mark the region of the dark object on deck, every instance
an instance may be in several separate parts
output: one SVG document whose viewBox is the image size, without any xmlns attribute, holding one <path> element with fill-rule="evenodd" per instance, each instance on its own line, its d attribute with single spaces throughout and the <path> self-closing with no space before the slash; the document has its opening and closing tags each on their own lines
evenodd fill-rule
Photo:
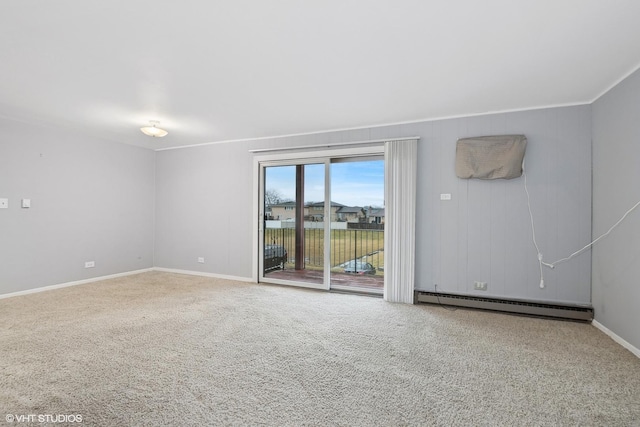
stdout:
<svg viewBox="0 0 640 427">
<path fill-rule="evenodd" d="M 264 270 L 266 271 L 276 269 L 278 268 L 284 270 L 284 266 L 287 260 L 287 252 L 285 248 L 281 245 L 275 245 L 265 245 L 264 252 Z"/>
<path fill-rule="evenodd" d="M 358 274 L 366 274 L 375 275 L 376 271 L 375 267 L 371 264 L 367 262 L 357 261 L 349 261 L 345 266 L 344 271 L 345 273 Z"/>
</svg>

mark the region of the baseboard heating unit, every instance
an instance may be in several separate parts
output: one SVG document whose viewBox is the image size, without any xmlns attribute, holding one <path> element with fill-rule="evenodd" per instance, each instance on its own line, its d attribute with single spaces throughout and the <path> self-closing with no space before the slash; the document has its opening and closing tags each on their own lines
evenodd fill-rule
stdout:
<svg viewBox="0 0 640 427">
<path fill-rule="evenodd" d="M 424 303 L 480 309 L 536 316 L 539 316 L 584 321 L 591 321 L 593 318 L 593 308 L 590 306 L 555 304 L 546 302 L 536 302 L 520 300 L 498 299 L 423 291 L 415 291 L 414 296 L 414 302 L 419 303 Z"/>
</svg>

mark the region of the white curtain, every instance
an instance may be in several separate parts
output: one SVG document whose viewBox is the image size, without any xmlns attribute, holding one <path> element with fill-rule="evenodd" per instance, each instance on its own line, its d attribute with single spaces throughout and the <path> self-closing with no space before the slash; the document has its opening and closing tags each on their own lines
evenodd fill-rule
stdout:
<svg viewBox="0 0 640 427">
<path fill-rule="evenodd" d="M 415 232 L 416 198 L 417 146 L 417 140 L 385 141 L 385 241 L 384 245 L 385 259 L 384 290 L 384 299 L 391 302 L 413 303 L 415 266 Z"/>
</svg>

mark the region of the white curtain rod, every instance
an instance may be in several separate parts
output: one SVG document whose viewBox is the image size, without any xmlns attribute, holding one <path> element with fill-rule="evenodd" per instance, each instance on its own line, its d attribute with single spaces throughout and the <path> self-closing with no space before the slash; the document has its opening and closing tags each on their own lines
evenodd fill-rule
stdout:
<svg viewBox="0 0 640 427">
<path fill-rule="evenodd" d="M 251 153 L 260 153 L 282 151 L 303 149 L 324 148 L 328 148 L 340 146 L 360 145 L 369 144 L 382 143 L 390 141 L 398 141 L 419 140 L 420 138 L 418 135 L 413 137 L 393 138 L 378 139 L 376 140 L 357 141 L 349 142 L 333 143 L 299 146 L 257 149 L 247 150 Z"/>
</svg>

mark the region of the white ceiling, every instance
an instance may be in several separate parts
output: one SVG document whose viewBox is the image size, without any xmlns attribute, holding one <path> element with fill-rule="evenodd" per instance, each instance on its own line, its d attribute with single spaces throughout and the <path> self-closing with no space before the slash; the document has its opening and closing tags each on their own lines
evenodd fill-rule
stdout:
<svg viewBox="0 0 640 427">
<path fill-rule="evenodd" d="M 3 0 L 0 4 L 0 117 L 48 126 L 64 127 L 118 142 L 157 148 L 350 128 L 499 111 L 589 103 L 640 65 L 640 0 L 271 0 L 153 0 Z M 146 137 L 138 130 L 149 120 L 157 120 L 171 133 L 163 139 Z"/>
</svg>

